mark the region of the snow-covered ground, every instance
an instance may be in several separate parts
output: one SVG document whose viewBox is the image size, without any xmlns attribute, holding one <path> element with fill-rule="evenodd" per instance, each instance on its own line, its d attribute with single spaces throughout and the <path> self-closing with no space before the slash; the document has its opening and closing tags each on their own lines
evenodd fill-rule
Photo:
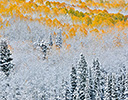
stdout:
<svg viewBox="0 0 128 100">
<path fill-rule="evenodd" d="M 34 93 L 39 92 L 36 94 L 40 95 L 45 89 L 43 88 L 51 88 L 49 87 L 55 88 L 59 88 L 61 84 L 63 79 L 67 81 L 69 81 L 72 64 L 75 66 L 79 58 L 81 51 L 84 55 L 89 66 L 92 66 L 93 59 L 94 59 L 98 58 L 101 64 L 102 68 L 109 72 L 118 72 L 119 68 L 124 64 L 128 71 L 128 48 L 127 44 L 122 47 L 113 47 L 111 43 L 111 38 L 108 37 L 106 40 L 106 48 L 103 47 L 102 43 L 99 42 L 93 39 L 90 35 L 84 38 L 79 38 L 75 37 L 74 39 L 68 40 L 67 39 L 67 44 L 71 44 L 71 46 L 70 50 L 67 50 L 63 43 L 61 50 L 57 50 L 55 46 L 54 45 L 47 55 L 47 59 L 43 60 L 43 53 L 39 50 L 34 49 L 33 44 L 33 43 L 39 39 L 39 38 L 44 40 L 49 41 L 49 37 L 51 33 L 52 33 L 57 30 L 55 29 L 50 29 L 45 26 L 41 25 L 37 22 L 30 22 L 20 21 L 20 20 L 15 23 L 11 22 L 11 26 L 5 29 L 0 32 L 3 38 L 7 39 L 8 43 L 11 47 L 13 62 L 15 64 L 14 68 L 9 77 L 10 78 L 5 79 L 4 73 L 0 72 L 0 96 L 4 94 L 1 93 L 7 94 L 7 100 L 15 100 L 13 96 L 20 90 L 21 94 L 17 100 L 37 100 L 33 98 Z M 31 32 L 27 30 L 27 25 L 31 28 Z M 83 43 L 83 47 L 82 48 L 81 43 Z M 7 86 L 8 83 L 11 86 Z M 51 100 L 53 100 L 52 97 Z M 55 39 L 54 42 L 55 44 Z"/>
</svg>

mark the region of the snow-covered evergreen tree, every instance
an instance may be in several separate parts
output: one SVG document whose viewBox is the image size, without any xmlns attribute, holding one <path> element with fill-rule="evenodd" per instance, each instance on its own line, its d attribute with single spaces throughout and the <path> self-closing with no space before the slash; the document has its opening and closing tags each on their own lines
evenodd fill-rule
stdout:
<svg viewBox="0 0 128 100">
<path fill-rule="evenodd" d="M 52 34 L 51 36 L 50 34 L 50 38 L 49 45 L 52 46 L 53 46 Z"/>
<path fill-rule="evenodd" d="M 112 100 L 112 74 L 111 72 L 108 76 L 107 81 L 107 87 L 106 92 L 106 96 L 105 100 Z"/>
<path fill-rule="evenodd" d="M 57 93 L 57 89 L 54 89 L 54 100 L 59 100 L 59 95 Z"/>
<path fill-rule="evenodd" d="M 60 32 L 57 33 L 56 42 L 56 46 L 59 48 L 63 47 L 62 46 L 62 38 L 61 29 Z"/>
<path fill-rule="evenodd" d="M 48 47 L 46 44 L 46 43 L 43 39 L 39 44 L 40 48 L 41 47 L 43 54 L 43 58 L 46 59 L 46 58 Z"/>
<path fill-rule="evenodd" d="M 105 96 L 105 90 L 106 84 L 105 84 L 107 79 L 106 75 L 107 76 L 106 70 L 105 72 L 103 69 L 100 69 L 101 73 L 100 84 L 100 96 L 101 100 L 104 100 Z"/>
<path fill-rule="evenodd" d="M 68 86 L 66 87 L 65 100 L 71 100 L 71 94 Z"/>
<path fill-rule="evenodd" d="M 94 88 L 94 83 L 92 75 L 92 71 L 90 67 L 89 70 L 89 82 L 88 86 L 89 84 L 88 88 L 89 98 L 88 99 L 86 98 L 88 100 L 95 100 L 96 99 L 95 95 L 96 97 L 96 92 Z"/>
<path fill-rule="evenodd" d="M 10 50 L 8 49 L 8 45 L 6 41 L 2 40 L 0 43 L 0 66 L 2 71 L 8 76 L 10 73 L 10 71 L 13 67 L 15 65 L 10 62 L 13 60 L 10 56 L 11 56 Z"/>
<path fill-rule="evenodd" d="M 61 100 L 64 100 L 65 98 L 65 91 L 66 93 L 65 89 L 66 91 L 65 80 L 63 78 L 62 81 L 61 87 L 59 91 L 60 92 L 59 97 Z"/>
<path fill-rule="evenodd" d="M 59 100 L 71 100 L 71 92 L 70 91 L 68 82 L 63 79 L 62 82 L 61 89 L 60 87 L 59 94 Z"/>
<path fill-rule="evenodd" d="M 77 86 L 77 77 L 76 68 L 74 67 L 72 67 L 71 76 L 70 74 L 71 78 L 71 100 L 74 100 L 76 98 L 76 94 L 75 94 L 77 90 L 76 88 Z"/>
<path fill-rule="evenodd" d="M 100 64 L 98 60 L 97 58 L 97 60 L 93 62 L 93 66 L 95 70 L 94 71 L 94 88 L 96 92 L 96 99 L 100 99 L 101 97 L 101 81 L 100 83 L 101 77 Z"/>
<path fill-rule="evenodd" d="M 124 65 L 123 67 L 124 68 L 119 71 L 121 71 L 120 82 L 119 80 L 120 86 L 120 99 L 123 100 L 125 99 L 125 94 L 124 94 L 126 89 L 125 84 L 125 82 L 126 78 L 125 80 L 126 76 L 126 72 L 125 74 L 126 69 Z"/>
<path fill-rule="evenodd" d="M 117 79 L 117 75 L 113 74 L 112 77 L 112 98 L 115 100 L 119 100 L 119 96 L 120 92 L 118 90 L 118 86 L 117 81 L 118 83 Z"/>
<path fill-rule="evenodd" d="M 125 80 L 126 87 L 126 91 L 128 91 L 128 73 L 126 73 L 126 82 Z"/>
<path fill-rule="evenodd" d="M 87 61 L 86 63 L 85 58 L 83 54 L 80 54 L 80 60 L 79 60 L 77 68 L 79 68 L 77 70 L 78 76 L 77 80 L 78 78 L 78 88 L 77 92 L 78 90 L 78 95 L 77 99 L 80 100 L 85 100 L 86 96 L 85 98 L 85 93 L 87 92 L 86 88 L 87 88 L 86 84 L 88 76 Z"/>
</svg>

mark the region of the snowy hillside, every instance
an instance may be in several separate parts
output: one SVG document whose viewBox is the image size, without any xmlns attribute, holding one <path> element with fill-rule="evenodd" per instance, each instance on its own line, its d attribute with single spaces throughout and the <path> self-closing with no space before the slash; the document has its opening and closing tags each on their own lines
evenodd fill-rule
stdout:
<svg viewBox="0 0 128 100">
<path fill-rule="evenodd" d="M 6 76 L 4 71 L 0 70 L 0 100 L 117 100 L 127 100 L 126 96 L 128 89 L 128 33 L 127 26 L 128 22 L 126 12 L 127 14 L 127 10 L 123 10 L 121 11 L 117 8 L 107 8 L 108 4 L 112 6 L 113 3 L 103 2 L 106 7 L 108 12 L 104 11 L 104 6 L 98 6 L 101 4 L 93 0 L 94 6 L 90 4 L 91 0 L 88 0 L 87 4 L 81 3 L 85 1 L 71 0 L 69 3 L 69 0 L 62 0 L 64 1 L 56 0 L 55 5 L 51 0 L 48 2 L 41 0 L 21 1 L 9 0 L 7 4 L 12 11 L 8 10 L 4 12 L 0 12 L 1 17 L 3 20 L 0 19 L 0 41 L 5 40 L 7 41 L 8 47 L 12 54 L 10 57 L 14 59 L 10 62 L 14 64 L 14 65 L 10 72 L 9 76 Z M 44 52 L 40 45 L 39 43 L 43 40 L 48 43 L 50 43 L 50 36 L 51 36 L 53 44 Z M 1 56 L 0 61 L 0 66 L 6 65 L 6 62 L 3 62 L 2 54 L 4 50 L 1 46 L 0 52 Z M 1 5 L 6 8 L 6 4 L 1 0 Z M 28 8 L 27 7 L 25 12 L 22 8 L 33 5 L 32 7 Z M 122 6 L 120 5 L 122 9 L 126 9 L 126 6 Z M 44 60 L 44 53 L 46 54 L 46 58 Z M 60 12 L 64 7 L 65 11 Z M 38 44 L 37 48 L 34 43 Z M 17 3 L 17 6 L 12 4 Z M 66 4 L 60 4 L 64 2 Z M 128 4 L 125 1 L 124 4 Z M 113 94 L 117 92 L 117 95 Z M 121 14 L 117 13 L 120 11 Z M 60 3 L 56 3 L 57 1 Z"/>
</svg>

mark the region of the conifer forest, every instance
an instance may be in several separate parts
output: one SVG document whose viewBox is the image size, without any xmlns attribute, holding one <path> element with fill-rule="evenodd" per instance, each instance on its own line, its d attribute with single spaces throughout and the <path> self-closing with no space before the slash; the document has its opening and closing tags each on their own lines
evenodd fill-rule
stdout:
<svg viewBox="0 0 128 100">
<path fill-rule="evenodd" d="M 128 100 L 128 0 L 0 0 L 0 100 Z"/>
</svg>

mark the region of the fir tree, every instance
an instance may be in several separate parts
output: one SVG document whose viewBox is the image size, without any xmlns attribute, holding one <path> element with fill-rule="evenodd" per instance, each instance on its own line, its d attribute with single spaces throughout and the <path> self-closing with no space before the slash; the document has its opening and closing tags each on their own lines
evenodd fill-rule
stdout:
<svg viewBox="0 0 128 100">
<path fill-rule="evenodd" d="M 78 76 L 78 88 L 77 92 L 78 90 L 78 95 L 77 99 L 80 100 L 85 100 L 85 93 L 87 92 L 86 89 L 87 88 L 86 84 L 88 75 L 87 62 L 86 63 L 85 58 L 83 54 L 81 54 L 80 57 L 80 59 L 78 63 L 78 72 L 77 70 Z"/>
<path fill-rule="evenodd" d="M 68 86 L 66 87 L 65 100 L 71 100 L 71 96 L 70 91 Z"/>
<path fill-rule="evenodd" d="M 63 79 L 62 82 L 61 88 L 59 92 L 60 92 L 59 99 L 60 100 L 70 100 L 71 98 L 71 93 L 69 89 L 68 82 Z"/>
<path fill-rule="evenodd" d="M 126 82 L 125 80 L 126 87 L 126 91 L 128 91 L 128 73 L 126 73 Z"/>
<path fill-rule="evenodd" d="M 60 31 L 57 35 L 56 40 L 56 46 L 59 48 L 63 47 L 62 46 L 62 40 L 61 29 Z"/>
<path fill-rule="evenodd" d="M 53 42 L 51 34 L 50 37 L 49 46 L 53 46 Z"/>
<path fill-rule="evenodd" d="M 107 83 L 107 96 L 106 94 L 107 100 L 112 100 L 112 74 L 111 72 L 108 76 Z"/>
<path fill-rule="evenodd" d="M 97 94 L 96 98 L 99 99 L 101 98 L 101 88 L 100 84 L 101 86 L 100 79 L 101 81 L 101 76 L 100 65 L 98 59 L 97 60 L 93 62 L 93 66 L 95 70 L 94 71 L 94 88 L 96 92 L 96 96 Z"/>
<path fill-rule="evenodd" d="M 60 95 L 59 96 L 61 100 L 64 100 L 65 98 L 65 88 L 66 90 L 65 80 L 63 78 L 61 86 L 59 93 L 60 91 Z"/>
<path fill-rule="evenodd" d="M 71 76 L 71 100 L 77 99 L 76 98 L 76 94 L 74 93 L 78 90 L 76 88 L 77 86 L 77 78 L 76 71 L 75 67 L 72 67 Z"/>
<path fill-rule="evenodd" d="M 100 81 L 100 96 L 101 100 L 104 100 L 105 96 L 105 91 L 106 83 L 105 85 L 107 78 L 106 79 L 107 74 L 106 71 L 105 71 L 102 69 L 100 69 L 101 73 L 101 74 L 100 78 L 101 76 Z"/>
<path fill-rule="evenodd" d="M 46 43 L 43 39 L 40 44 L 39 42 L 39 45 L 41 48 L 44 55 L 43 56 L 44 59 L 46 59 L 46 58 L 48 47 L 46 44 Z"/>
<path fill-rule="evenodd" d="M 117 78 L 117 76 L 115 75 L 111 76 L 113 77 L 112 80 L 112 98 L 115 100 L 119 100 L 119 96 L 120 92 L 118 90 L 118 86 L 117 81 L 118 83 Z"/>
<path fill-rule="evenodd" d="M 125 66 L 122 67 L 124 68 L 119 71 L 121 71 L 120 82 L 120 96 L 121 100 L 124 100 L 125 98 L 125 94 L 124 94 L 126 89 L 125 86 L 125 80 L 126 76 L 125 72 L 126 70 Z"/>
<path fill-rule="evenodd" d="M 10 73 L 10 71 L 13 67 L 14 66 L 11 62 L 13 59 L 9 56 L 11 56 L 10 50 L 8 48 L 7 42 L 3 40 L 0 42 L 0 65 L 1 69 L 5 74 L 6 75 L 8 76 Z"/>
<path fill-rule="evenodd" d="M 94 84 L 93 86 L 94 83 L 92 75 L 92 71 L 90 67 L 89 70 L 89 88 L 88 86 L 89 99 L 87 100 L 95 100 L 96 99 L 95 95 L 96 97 L 96 92 L 94 88 Z"/>
<path fill-rule="evenodd" d="M 57 95 L 57 90 L 55 88 L 54 92 L 55 96 L 54 100 L 59 100 L 58 93 Z"/>
</svg>

